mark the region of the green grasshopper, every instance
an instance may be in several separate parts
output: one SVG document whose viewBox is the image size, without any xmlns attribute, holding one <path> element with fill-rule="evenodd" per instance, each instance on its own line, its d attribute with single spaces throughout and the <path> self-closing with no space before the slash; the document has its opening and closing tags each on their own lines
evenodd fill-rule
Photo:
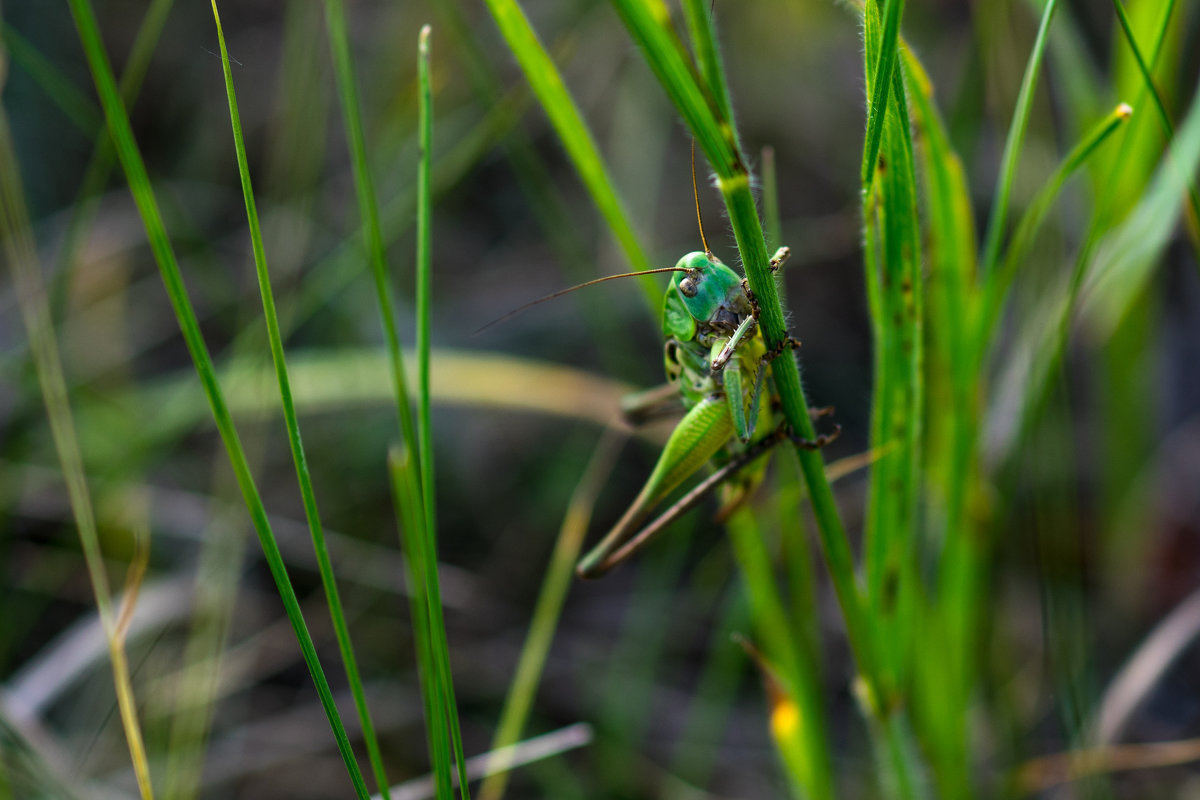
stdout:
<svg viewBox="0 0 1200 800">
<path fill-rule="evenodd" d="M 788 338 L 777 348 L 769 352 L 758 326 L 759 308 L 747 282 L 707 250 L 688 254 L 666 271 L 674 272 L 663 299 L 664 358 L 668 383 L 678 394 L 687 412 L 670 436 L 654 470 L 634 502 L 607 535 L 577 564 L 576 573 L 582 578 L 597 578 L 645 546 L 647 542 L 715 489 L 722 490 L 718 519 L 726 517 L 749 497 L 765 475 L 765 461 L 751 470 L 750 465 L 777 443 L 790 438 L 804 448 L 821 448 L 839 435 L 840 429 L 811 441 L 793 436 L 778 416 L 773 390 L 768 403 L 760 403 L 770 361 L 800 344 L 797 340 Z M 656 506 L 711 460 L 718 469 L 639 531 L 639 526 Z M 791 251 L 782 246 L 771 260 L 772 271 L 777 271 Z M 637 402 L 625 410 L 631 416 L 646 410 Z M 825 416 L 833 409 L 809 410 L 814 417 Z M 759 440 L 752 439 L 756 431 L 767 431 Z M 662 392 L 651 392 L 652 403 Z"/>
<path fill-rule="evenodd" d="M 700 234 L 705 250 L 686 254 L 672 267 L 606 276 L 534 300 L 480 328 L 478 333 L 547 300 L 605 281 L 659 272 L 674 273 L 665 293 L 662 319 L 667 386 L 638 395 L 623 408 L 627 418 L 646 417 L 665 395 L 681 401 L 686 413 L 670 436 L 654 470 L 634 502 L 607 535 L 577 564 L 576 573 L 581 578 L 597 578 L 645 546 L 651 539 L 716 489 L 722 493 L 718 519 L 724 519 L 750 496 L 765 475 L 765 462 L 750 469 L 754 461 L 787 438 L 808 449 L 822 448 L 840 435 L 840 426 L 812 441 L 794 436 L 779 417 L 773 386 L 767 403 L 760 403 L 771 360 L 800 345 L 796 339 L 786 338 L 780 346 L 769 352 L 758 326 L 759 307 L 746 281 L 709 251 L 701 221 Z M 659 515 L 639 531 L 639 526 L 659 504 L 710 461 L 718 468 Z M 770 261 L 772 272 L 777 271 L 790 254 L 788 247 L 780 247 Z M 833 408 L 809 409 L 814 419 L 831 413 Z M 700 220 L 693 161 L 693 191 Z M 756 441 L 755 432 L 767 431 Z"/>
</svg>

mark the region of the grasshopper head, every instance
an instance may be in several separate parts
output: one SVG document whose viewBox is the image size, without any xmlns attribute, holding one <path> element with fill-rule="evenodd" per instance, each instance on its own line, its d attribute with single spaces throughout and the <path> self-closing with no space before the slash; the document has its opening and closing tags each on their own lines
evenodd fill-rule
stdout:
<svg viewBox="0 0 1200 800">
<path fill-rule="evenodd" d="M 672 279 L 688 311 L 693 318 L 700 321 L 713 320 L 721 309 L 729 307 L 731 298 L 741 292 L 741 280 L 735 272 L 711 254 L 697 251 L 683 256 L 677 263 L 676 268 L 686 269 L 687 273 L 677 272 Z"/>
</svg>

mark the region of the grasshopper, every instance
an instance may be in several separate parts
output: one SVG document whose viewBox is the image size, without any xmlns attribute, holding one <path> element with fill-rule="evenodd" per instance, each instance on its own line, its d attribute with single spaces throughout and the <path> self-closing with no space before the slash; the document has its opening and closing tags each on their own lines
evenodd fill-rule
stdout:
<svg viewBox="0 0 1200 800">
<path fill-rule="evenodd" d="M 634 502 L 611 530 L 576 566 L 578 577 L 597 578 L 642 548 L 647 542 L 716 488 L 722 492 L 718 520 L 726 517 L 749 497 L 765 475 L 765 462 L 750 468 L 769 449 L 787 438 L 808 449 L 822 448 L 840 434 L 840 426 L 812 441 L 793 436 L 778 415 L 773 389 L 766 404 L 761 402 L 767 372 L 772 360 L 800 345 L 791 337 L 769 352 L 758 326 L 759 308 L 747 282 L 709 251 L 685 254 L 670 271 L 674 273 L 664 296 L 662 323 L 667 384 L 679 398 L 687 412 L 671 434 L 654 469 Z M 711 460 L 718 468 L 646 526 L 638 528 L 656 506 Z M 653 391 L 624 409 L 629 417 L 647 412 L 644 405 L 661 400 L 662 391 Z M 772 271 L 777 271 L 791 252 L 782 246 L 771 260 Z M 833 412 L 828 408 L 809 410 L 815 418 Z M 755 432 L 767 432 L 756 441 Z"/>
<path fill-rule="evenodd" d="M 650 540 L 716 489 L 721 492 L 718 520 L 724 519 L 749 498 L 765 476 L 765 462 L 751 466 L 774 446 L 788 438 L 803 448 L 818 449 L 838 438 L 840 427 L 811 441 L 793 435 L 778 414 L 776 394 L 766 378 L 771 361 L 801 344 L 791 337 L 769 352 L 758 325 L 759 308 L 747 281 L 713 255 L 705 240 L 696 184 L 693 141 L 693 189 L 703 251 L 689 252 L 672 267 L 606 276 L 536 299 L 481 327 L 476 334 L 543 302 L 604 281 L 660 272 L 674 273 L 664 295 L 662 322 L 667 385 L 636 396 L 622 408 L 630 421 L 650 416 L 664 398 L 681 401 L 686 412 L 670 436 L 648 480 L 628 510 L 598 544 L 580 560 L 575 571 L 580 578 L 598 578 L 645 546 Z M 716 465 L 716 470 L 644 527 L 638 527 L 659 504 L 710 461 Z M 780 247 L 769 262 L 774 274 L 791 254 L 788 247 Z M 832 413 L 833 408 L 809 409 L 814 419 Z M 761 403 L 764 386 L 768 387 L 768 402 Z M 754 433 L 767 432 L 755 441 Z"/>
</svg>

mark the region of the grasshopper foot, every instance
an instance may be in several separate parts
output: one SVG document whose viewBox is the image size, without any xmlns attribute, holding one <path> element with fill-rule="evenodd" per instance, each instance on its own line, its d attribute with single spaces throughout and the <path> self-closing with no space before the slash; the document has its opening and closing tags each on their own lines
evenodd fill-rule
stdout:
<svg viewBox="0 0 1200 800">
<path fill-rule="evenodd" d="M 769 265 L 772 272 L 777 272 L 791 255 L 790 247 L 785 246 L 780 246 L 770 260 Z"/>
<path fill-rule="evenodd" d="M 808 410 L 810 418 L 815 421 L 824 417 L 830 416 L 835 413 L 835 406 L 826 406 L 821 408 L 811 407 Z"/>
<path fill-rule="evenodd" d="M 779 270 L 791 255 L 790 247 L 785 246 L 780 246 L 769 261 L 769 265 L 770 271 L 774 274 Z M 751 307 L 751 314 L 757 320 L 760 315 L 760 306 L 753 292 L 750 287 L 747 278 L 741 279 L 741 286 Z"/>
<path fill-rule="evenodd" d="M 798 349 L 801 345 L 800 340 L 789 336 L 774 348 L 763 355 L 760 359 L 760 367 L 768 364 L 776 359 L 786 351 Z"/>
<path fill-rule="evenodd" d="M 817 450 L 822 448 L 833 442 L 840 436 L 842 429 L 841 424 L 835 424 L 834 430 L 831 433 L 819 435 L 814 439 L 808 439 L 789 433 L 788 438 L 799 447 L 809 450 Z"/>
</svg>

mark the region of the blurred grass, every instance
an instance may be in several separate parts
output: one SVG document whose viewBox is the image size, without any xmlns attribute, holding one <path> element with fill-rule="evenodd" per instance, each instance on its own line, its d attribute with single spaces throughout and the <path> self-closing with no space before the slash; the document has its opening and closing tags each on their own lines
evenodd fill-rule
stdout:
<svg viewBox="0 0 1200 800">
<path fill-rule="evenodd" d="M 102 108 L 117 112 L 112 80 L 98 104 L 66 14 L 5 4 L 5 105 L 51 311 L 43 327 L 58 345 L 81 450 L 75 475 L 95 497 L 99 575 L 118 576 L 136 557 L 131 497 L 144 493 L 153 536 L 146 585 L 195 586 L 191 617 L 133 626 L 125 646 L 143 723 L 150 780 L 169 796 L 320 797 L 345 795 L 351 742 L 406 790 L 451 793 L 450 761 L 588 719 L 592 745 L 530 764 L 519 745 L 506 796 L 970 797 L 1045 790 L 1031 775 L 1085 776 L 1080 793 L 1113 797 L 1179 796 L 1195 778 L 1194 761 L 1151 767 L 1193 728 L 1190 651 L 1134 699 L 1124 741 L 1147 744 L 1085 763 L 1109 679 L 1194 585 L 1196 384 L 1195 177 L 1200 154 L 1195 9 L 1176 3 L 978 3 L 968 8 L 870 1 L 845 14 L 811 0 L 791 5 L 622 2 L 357 5 L 326 4 L 331 58 L 317 5 L 244 3 L 222 8 L 229 50 L 226 78 L 242 96 L 244 154 L 228 149 L 220 56 L 207 11 L 159 0 L 146 10 L 96 3 L 139 149 L 117 142 L 134 178 L 110 177 Z M 604 528 L 636 492 L 655 451 L 636 438 L 606 481 L 578 483 L 600 428 L 615 423 L 619 395 L 659 374 L 658 288 L 606 287 L 547 306 L 473 340 L 469 331 L 524 301 L 590 276 L 671 263 L 697 243 L 688 164 L 688 134 L 696 134 L 707 238 L 727 263 L 741 263 L 764 306 L 767 337 L 800 336 L 804 384 L 781 362 L 787 415 L 802 428 L 806 403 L 836 405 L 845 434 L 827 458 L 867 452 L 870 472 L 828 488 L 821 454 L 781 454 L 757 501 L 720 535 L 698 514 L 605 582 L 580 587 L 561 578 L 595 492 L 594 528 Z M 128 796 L 136 785 L 101 642 L 72 676 L 49 673 L 66 627 L 96 616 L 53 443 L 31 364 L 40 347 L 16 325 L 20 292 L 1 286 L 0 428 L 3 603 L 0 796 L 56 796 L 89 783 Z M 378 740 L 354 726 L 340 739 L 302 713 L 317 706 L 258 555 L 241 556 L 245 510 L 231 509 L 229 490 L 254 478 L 260 536 L 269 517 L 314 641 L 305 656 L 333 655 L 352 630 L 362 677 L 335 680 L 323 702 L 370 707 Z M 173 250 L 196 313 L 183 343 L 212 349 L 199 386 L 150 264 Z M 231 471 L 206 417 L 219 385 L 219 433 L 238 425 L 246 454 Z M 145 205 L 150 176 L 164 220 L 147 245 L 125 182 Z M 255 183 L 262 233 L 248 240 L 233 170 Z M 776 300 L 764 255 L 780 243 L 794 250 Z M 420 83 L 416 31 L 432 20 L 437 43 Z M 291 402 L 279 403 L 266 353 L 288 363 Z M 313 558 L 304 541 L 311 523 L 328 527 L 328 558 Z M 420 99 L 438 102 L 437 138 L 421 138 Z M 417 241 L 427 281 L 411 292 L 407 267 Z M 259 316 L 259 285 L 276 293 L 278 324 Z M 451 705 L 461 711 L 461 751 L 450 757 Z M 309 477 L 294 483 L 301 416 Z M 413 562 L 395 558 L 393 507 Z M 395 612 L 405 582 L 415 600 L 410 615 Z M 761 664 L 730 640 L 735 632 L 755 644 Z M 410 386 L 422 421 L 405 426 Z M 323 598 L 336 574 L 343 611 Z M 442 605 L 448 652 L 435 656 Z M 330 117 L 333 93 L 343 98 L 344 125 Z M 722 221 L 708 183 L 730 204 Z"/>
</svg>

